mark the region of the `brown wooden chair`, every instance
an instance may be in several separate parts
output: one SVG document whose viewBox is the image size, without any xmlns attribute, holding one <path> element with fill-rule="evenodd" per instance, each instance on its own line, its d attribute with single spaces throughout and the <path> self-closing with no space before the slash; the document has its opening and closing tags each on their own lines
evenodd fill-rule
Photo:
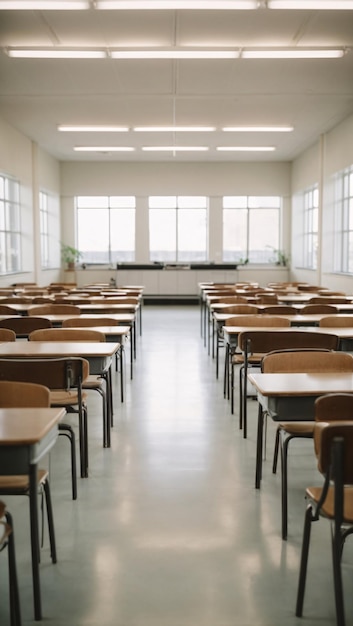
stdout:
<svg viewBox="0 0 353 626">
<path fill-rule="evenodd" d="M 262 372 L 267 373 L 308 373 L 331 372 L 353 372 L 353 356 L 345 352 L 314 350 L 316 349 L 302 350 L 287 350 L 269 353 L 262 359 Z M 282 514 L 282 538 L 287 539 L 288 519 L 288 448 L 291 440 L 297 438 L 305 439 L 313 437 L 314 422 L 303 421 L 300 415 L 297 421 L 279 422 L 277 426 L 273 464 L 273 473 L 276 473 L 278 454 L 279 449 L 281 453 L 281 492 Z"/>
<path fill-rule="evenodd" d="M 29 316 L 56 315 L 56 314 L 63 315 L 80 315 L 81 311 L 79 307 L 69 304 L 60 304 L 53 303 L 51 304 L 47 304 L 35 306 L 29 308 L 28 313 Z"/>
<path fill-rule="evenodd" d="M 77 414 L 78 418 L 81 471 L 81 476 L 87 476 L 88 456 L 86 452 L 88 446 L 87 441 L 87 416 L 86 397 L 82 390 L 82 384 L 89 374 L 89 364 L 87 360 L 78 357 L 74 358 L 26 359 L 0 358 L 0 380 L 26 382 L 30 382 L 44 385 L 50 389 L 50 406 L 57 407 L 64 407 L 68 413 Z M 59 434 L 64 435 L 70 440 L 71 448 L 71 471 L 72 493 L 73 500 L 77 498 L 76 456 L 75 445 L 75 434 L 70 424 L 60 422 L 59 427 Z"/>
<path fill-rule="evenodd" d="M 12 309 L 11 306 L 7 306 L 6 304 L 0 304 L 0 315 L 12 315 L 10 316 L 18 315 L 18 314 L 13 307 Z M 0 301 L 3 302 L 3 300 Z"/>
<path fill-rule="evenodd" d="M 332 328 L 337 327 L 353 327 L 353 315 L 348 316 L 339 315 L 339 316 L 335 315 L 333 316 L 323 317 L 319 322 L 319 326 L 322 327 Z"/>
<path fill-rule="evenodd" d="M 337 304 L 345 304 L 350 301 L 345 297 L 339 297 L 331 296 L 333 297 L 317 296 L 319 297 L 314 297 L 309 300 L 308 304 L 319 304 L 317 305 L 324 304 L 334 305 Z"/>
<path fill-rule="evenodd" d="M 52 325 L 49 319 L 37 317 L 29 316 L 19 316 L 17 317 L 0 320 L 0 328 L 9 329 L 15 332 L 15 336 L 18 338 L 23 338 L 27 337 L 33 331 L 39 329 L 51 328 Z"/>
<path fill-rule="evenodd" d="M 247 375 L 250 367 L 261 367 L 262 359 L 266 354 L 275 350 L 297 350 L 301 348 L 337 350 L 339 346 L 339 339 L 336 335 L 288 329 L 283 329 L 283 331 L 251 330 L 240 333 L 238 337 L 238 347 L 242 354 L 239 356 L 235 355 L 233 365 L 240 364 L 239 397 L 240 427 L 243 427 L 243 435 L 245 439 L 247 435 L 247 394 L 248 382 Z"/>
<path fill-rule="evenodd" d="M 21 617 L 20 602 L 18 582 L 15 549 L 15 543 L 13 519 L 4 502 L 0 501 L 0 553 L 7 547 L 8 551 L 9 594 L 10 604 L 10 626 L 21 626 Z"/>
<path fill-rule="evenodd" d="M 10 381 L 0 380 L 0 408 L 19 408 L 21 407 L 30 408 L 50 407 L 50 392 L 48 388 L 40 384 L 33 384 L 28 382 Z M 50 489 L 49 480 L 49 472 L 44 469 L 38 469 L 37 476 L 37 483 L 39 492 L 44 494 L 46 506 L 51 559 L 53 563 L 57 563 L 56 543 L 55 538 L 54 521 Z M 29 475 L 0 475 L 0 496 L 28 496 L 30 488 L 30 480 Z M 35 605 L 40 601 L 35 592 Z M 37 557 L 39 563 L 40 557 L 38 553 Z M 11 596 L 13 592 L 10 591 Z"/>
<path fill-rule="evenodd" d="M 263 294 L 258 294 L 256 297 L 256 301 L 260 304 L 274 304 L 278 303 L 278 295 L 273 293 L 274 294 L 270 294 L 262 293 Z"/>
<path fill-rule="evenodd" d="M 300 314 L 306 315 L 315 314 L 333 314 L 338 313 L 338 309 L 335 306 L 327 304 L 307 304 L 309 305 L 306 305 L 300 310 Z"/>
<path fill-rule="evenodd" d="M 345 626 L 344 599 L 341 562 L 344 545 L 346 540 L 353 531 L 353 466 L 352 462 L 353 454 L 353 423 L 351 419 L 353 411 L 353 395 L 346 399 L 343 394 L 336 394 L 340 397 L 334 400 L 337 410 L 336 415 L 338 419 L 341 413 L 343 421 L 317 422 L 314 428 L 314 443 L 317 460 L 318 468 L 324 479 L 322 487 L 306 487 L 306 497 L 309 502 L 306 509 L 302 545 L 297 596 L 295 614 L 302 618 L 312 523 L 324 518 L 330 522 L 331 528 L 331 544 L 334 591 L 336 610 L 336 620 L 337 626 Z M 344 422 L 346 406 L 348 409 L 348 421 Z"/>
<path fill-rule="evenodd" d="M 77 328 L 72 327 L 68 328 L 53 328 L 33 331 L 28 338 L 31 341 L 63 341 L 88 342 L 92 341 L 97 342 L 105 342 L 106 338 L 104 333 L 90 328 Z M 102 400 L 103 434 L 103 447 L 109 447 L 107 421 L 109 419 L 112 425 L 112 415 L 113 411 L 111 387 L 112 383 L 109 369 L 100 376 L 92 375 L 86 376 L 82 384 L 83 391 L 96 391 L 101 396 Z M 105 387 L 104 389 L 103 380 L 105 381 Z"/>
<path fill-rule="evenodd" d="M 298 314 L 298 310 L 294 307 L 285 305 L 277 305 L 272 306 L 266 306 L 261 309 L 261 313 L 265 315 L 296 315 Z"/>
<path fill-rule="evenodd" d="M 0 326 L 0 342 L 16 341 L 16 335 L 14 331 L 10 329 L 6 328 L 1 328 Z"/>
</svg>

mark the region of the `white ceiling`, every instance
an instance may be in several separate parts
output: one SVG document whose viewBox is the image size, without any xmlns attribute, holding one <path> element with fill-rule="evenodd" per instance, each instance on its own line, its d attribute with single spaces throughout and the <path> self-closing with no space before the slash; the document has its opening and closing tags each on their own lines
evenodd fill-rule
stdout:
<svg viewBox="0 0 353 626">
<path fill-rule="evenodd" d="M 353 11 L 271 10 L 263 8 L 252 11 L 182 10 L 174 11 L 100 11 L 92 9 L 85 11 L 0 11 L 0 116 L 59 160 L 190 161 L 290 161 L 353 111 Z M 347 53 L 340 59 L 316 60 L 112 60 L 47 60 L 10 58 L 6 53 L 7 46 L 120 47 L 231 47 L 347 47 Z M 59 133 L 57 124 L 80 125 L 165 126 L 215 126 L 218 131 L 211 133 L 138 133 L 130 130 L 126 133 Z M 222 126 L 291 125 L 295 127 L 292 133 L 224 133 Z M 208 152 L 174 154 L 142 151 L 141 146 L 186 145 L 209 146 Z M 74 145 L 132 146 L 136 151 L 129 153 L 75 153 Z M 261 153 L 217 152 L 216 146 L 275 146 L 275 152 Z"/>
</svg>

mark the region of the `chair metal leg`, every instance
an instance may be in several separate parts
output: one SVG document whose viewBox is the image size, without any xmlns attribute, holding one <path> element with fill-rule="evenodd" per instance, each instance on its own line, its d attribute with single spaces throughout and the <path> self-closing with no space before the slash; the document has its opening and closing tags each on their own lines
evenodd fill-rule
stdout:
<svg viewBox="0 0 353 626">
<path fill-rule="evenodd" d="M 10 513 L 6 510 L 5 517 L 7 522 L 12 529 L 7 541 L 8 546 L 8 560 L 9 582 L 10 610 L 10 626 L 21 626 L 21 618 L 20 603 L 18 582 L 16 562 L 14 529 L 12 517 Z"/>
<path fill-rule="evenodd" d="M 56 545 L 54 524 L 54 520 L 49 482 L 47 478 L 44 483 L 43 486 L 45 494 L 46 506 L 47 510 L 48 526 L 49 537 L 51 553 L 51 558 L 53 563 L 57 563 L 57 558 Z"/>
<path fill-rule="evenodd" d="M 340 532 L 335 533 L 335 526 L 333 522 L 331 525 L 332 556 L 334 585 L 337 626 L 345 626 L 344 603 L 341 565 L 342 543 Z"/>
<path fill-rule="evenodd" d="M 295 616 L 302 617 L 303 611 L 304 596 L 305 590 L 308 559 L 310 542 L 311 530 L 311 526 L 313 519 L 311 503 L 309 504 L 306 510 L 303 535 L 301 557 L 298 587 Z"/>
<path fill-rule="evenodd" d="M 275 442 L 273 458 L 272 473 L 276 474 L 277 470 L 278 455 L 279 451 L 280 431 L 280 427 L 277 427 L 276 431 Z"/>
<path fill-rule="evenodd" d="M 69 439 L 71 448 L 71 471 L 72 493 L 72 499 L 75 500 L 77 499 L 77 479 L 76 456 L 76 449 L 75 434 L 73 428 L 69 424 L 63 423 L 59 423 L 59 435 L 65 436 Z"/>
</svg>

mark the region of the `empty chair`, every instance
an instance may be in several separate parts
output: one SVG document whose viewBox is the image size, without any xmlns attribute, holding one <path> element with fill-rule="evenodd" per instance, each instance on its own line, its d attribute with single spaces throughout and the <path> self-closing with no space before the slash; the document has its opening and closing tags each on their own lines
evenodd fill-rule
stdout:
<svg viewBox="0 0 353 626">
<path fill-rule="evenodd" d="M 258 294 L 256 297 L 256 301 L 260 304 L 274 304 L 278 303 L 278 295 L 273 293 L 274 294 L 261 293 L 263 294 Z"/>
<path fill-rule="evenodd" d="M 15 333 L 17 338 L 22 338 L 27 337 L 33 331 L 38 329 L 51 328 L 52 325 L 49 319 L 37 317 L 27 316 L 19 316 L 17 317 L 0 320 L 0 328 L 12 329 Z"/>
<path fill-rule="evenodd" d="M 114 318 L 104 317 L 95 316 L 90 318 L 83 317 L 65 319 L 62 324 L 62 327 L 65 328 L 91 327 L 106 326 L 114 326 L 119 325 L 119 321 Z"/>
<path fill-rule="evenodd" d="M 294 307 L 287 305 L 277 305 L 272 306 L 266 306 L 261 309 L 262 314 L 269 315 L 297 315 L 298 313 L 297 309 Z"/>
<path fill-rule="evenodd" d="M 323 422 L 316 422 L 314 429 L 314 443 L 318 469 L 324 479 L 322 487 L 306 487 L 306 497 L 309 502 L 305 514 L 301 556 L 296 606 L 296 617 L 302 617 L 303 609 L 311 531 L 312 523 L 324 518 L 330 522 L 331 528 L 331 547 L 335 603 L 336 607 L 336 620 L 337 626 L 345 626 L 344 600 L 341 563 L 344 544 L 347 538 L 353 531 L 353 466 L 352 462 L 353 452 L 353 422 L 336 421 L 331 423 Z M 349 413 L 351 417 L 353 410 L 353 395 L 343 400 L 344 407 L 349 406 Z M 336 415 L 339 419 L 341 399 L 336 401 L 337 411 Z"/>
<path fill-rule="evenodd" d="M 14 331 L 10 329 L 0 327 L 0 342 L 16 341 L 16 335 Z"/>
<path fill-rule="evenodd" d="M 0 501 L 0 553 L 7 547 L 8 551 L 9 592 L 10 606 L 10 626 L 21 626 L 21 618 L 20 603 L 16 563 L 15 548 L 14 527 L 12 517 L 4 502 Z"/>
<path fill-rule="evenodd" d="M 47 304 L 35 306 L 30 307 L 28 311 L 28 316 L 51 315 L 80 315 L 81 311 L 79 307 L 69 304 L 60 304 L 53 303 L 51 304 Z"/>
<path fill-rule="evenodd" d="M 300 311 L 300 314 L 306 315 L 311 314 L 333 314 L 338 313 L 338 309 L 335 306 L 327 304 L 307 304 L 309 305 L 305 305 Z"/>
<path fill-rule="evenodd" d="M 344 304 L 348 302 L 348 299 L 345 297 L 336 297 L 326 296 L 328 297 L 322 296 L 310 298 L 310 299 L 307 304 L 329 304 L 333 305 L 338 304 Z"/>
<path fill-rule="evenodd" d="M 12 309 L 11 307 L 4 304 L 0 304 L 0 315 L 17 315 L 17 314 L 13 307 Z M 3 302 L 3 300 L 0 301 Z"/>
<path fill-rule="evenodd" d="M 285 350 L 276 352 L 271 352 L 264 357 L 262 363 L 262 372 L 267 373 L 308 373 L 331 372 L 353 372 L 353 356 L 347 353 L 334 351 L 300 350 Z M 282 531 L 282 538 L 287 539 L 288 513 L 288 447 L 291 440 L 295 438 L 312 438 L 313 434 L 314 422 L 301 421 L 301 416 L 298 416 L 298 421 L 279 422 L 277 426 L 273 467 L 273 472 L 276 473 L 278 452 L 280 448 L 281 455 Z"/>
<path fill-rule="evenodd" d="M 18 408 L 22 407 L 29 408 L 45 408 L 50 406 L 50 393 L 48 388 L 42 385 L 25 382 L 20 382 L 6 381 L 0 380 L 0 408 Z M 37 476 L 37 484 L 39 489 L 44 491 L 46 505 L 51 559 L 54 564 L 57 560 L 53 513 L 52 506 L 49 482 L 49 474 L 47 470 L 42 469 L 38 469 Z M 0 495 L 15 496 L 29 495 L 30 491 L 30 479 L 29 475 L 10 475 L 0 475 Z M 35 592 L 35 605 L 40 604 L 40 598 L 37 597 Z M 39 561 L 39 555 L 36 556 Z"/>
<path fill-rule="evenodd" d="M 349 316 L 335 315 L 333 316 L 323 317 L 319 322 L 319 327 L 332 327 L 330 328 L 339 327 L 353 327 L 353 315 Z"/>
</svg>

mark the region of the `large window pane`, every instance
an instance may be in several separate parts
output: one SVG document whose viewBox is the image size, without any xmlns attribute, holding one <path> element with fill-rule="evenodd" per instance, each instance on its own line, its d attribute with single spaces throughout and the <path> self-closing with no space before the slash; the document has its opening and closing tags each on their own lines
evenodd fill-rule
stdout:
<svg viewBox="0 0 353 626">
<path fill-rule="evenodd" d="M 20 271 L 22 269 L 21 264 L 21 231 L 20 208 L 20 186 L 18 182 L 5 176 L 0 176 L 0 272 L 4 274 Z"/>
<path fill-rule="evenodd" d="M 247 257 L 247 210 L 239 209 L 224 209 L 223 214 L 223 258 L 224 262 L 238 262 Z"/>
<path fill-rule="evenodd" d="M 277 256 L 274 260 L 274 250 L 278 250 L 279 232 L 279 211 L 276 209 L 254 209 L 249 211 L 249 249 L 248 258 L 250 263 L 265 263 L 277 261 Z"/>
<path fill-rule="evenodd" d="M 135 211 L 132 209 L 118 209 L 110 211 L 110 223 L 111 245 L 111 261 L 115 263 L 118 262 L 128 262 L 134 260 L 135 238 Z"/>
<path fill-rule="evenodd" d="M 178 211 L 178 260 L 181 262 L 202 262 L 206 260 L 206 212 L 198 209 L 183 209 Z"/>
<path fill-rule="evenodd" d="M 168 209 L 150 209 L 149 216 L 150 252 L 150 258 L 152 261 L 156 261 L 165 262 L 163 261 L 174 262 L 176 259 L 176 211 Z"/>
</svg>

